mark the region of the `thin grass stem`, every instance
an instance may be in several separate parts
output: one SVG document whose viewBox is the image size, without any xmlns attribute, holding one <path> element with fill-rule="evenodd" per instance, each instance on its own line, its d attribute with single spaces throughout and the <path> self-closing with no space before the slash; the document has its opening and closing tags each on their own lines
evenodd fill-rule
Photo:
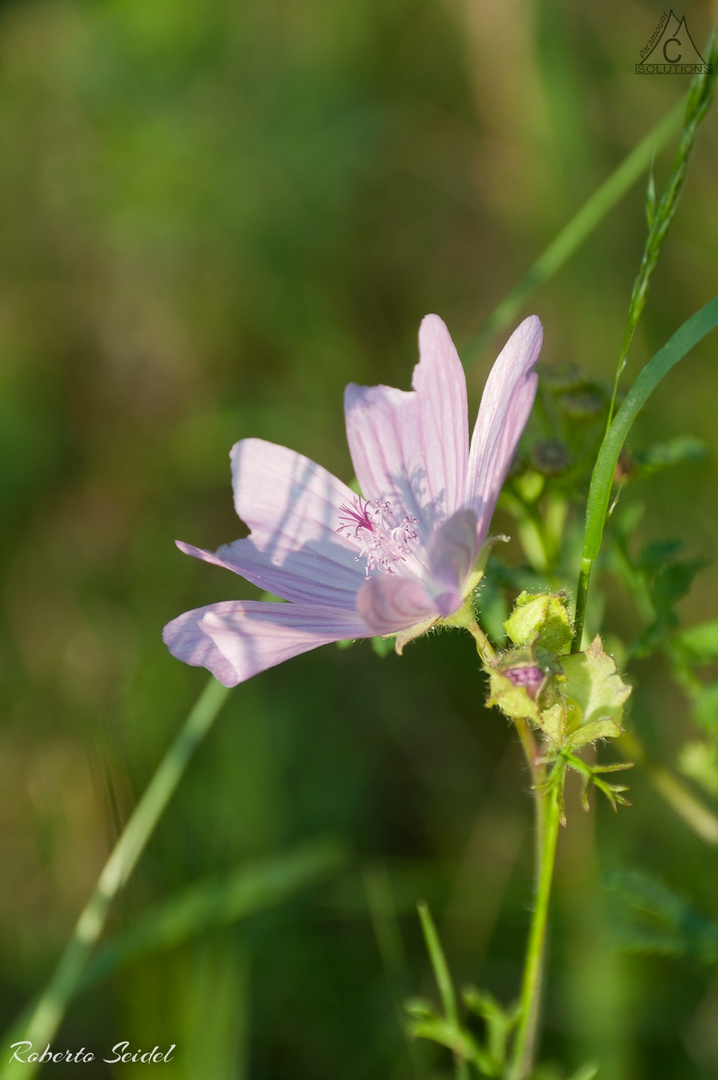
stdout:
<svg viewBox="0 0 718 1080">
<path fill-rule="evenodd" d="M 612 395 L 607 418 L 607 431 L 611 424 L 617 396 L 620 376 L 625 367 L 627 355 L 637 326 L 645 306 L 650 280 L 658 262 L 663 244 L 673 219 L 687 175 L 690 160 L 699 128 L 711 105 L 718 76 L 718 53 L 713 36 L 708 47 L 709 63 L 706 72 L 700 74 L 693 80 L 687 98 L 683 123 L 671 177 L 657 209 L 649 208 L 649 229 L 639 269 L 632 292 L 622 346 L 616 371 Z"/>
<path fill-rule="evenodd" d="M 521 279 L 493 311 L 479 332 L 462 350 L 466 362 L 471 362 L 489 345 L 494 337 L 512 324 L 528 299 L 539 287 L 552 278 L 577 250 L 603 219 L 633 186 L 639 178 L 650 166 L 655 154 L 661 151 L 680 127 L 685 109 L 685 98 L 666 114 L 662 119 L 627 156 L 614 171 L 597 189 L 551 242 Z"/>
<path fill-rule="evenodd" d="M 419 902 L 417 908 L 423 933 L 446 1019 L 454 1029 L 458 1030 L 460 1025 L 456 994 L 445 956 L 431 912 L 425 902 Z M 469 1069 L 466 1061 L 455 1055 L 455 1070 L 456 1080 L 469 1080 Z"/>
<path fill-rule="evenodd" d="M 167 751 L 131 815 L 103 869 L 93 893 L 79 917 L 73 933 L 50 980 L 30 1014 L 15 1025 L 7 1042 L 8 1046 L 17 1041 L 26 1040 L 44 1049 L 58 1031 L 70 1002 L 82 982 L 84 972 L 93 950 L 101 935 L 113 900 L 127 882 L 179 783 L 190 760 L 212 725 L 230 691 L 212 678 L 197 701 L 180 731 Z M 6 1063 L 0 1070 L 0 1080 L 29 1079 L 39 1067 L 37 1062 L 20 1061 L 8 1055 L 3 1059 Z"/>
</svg>

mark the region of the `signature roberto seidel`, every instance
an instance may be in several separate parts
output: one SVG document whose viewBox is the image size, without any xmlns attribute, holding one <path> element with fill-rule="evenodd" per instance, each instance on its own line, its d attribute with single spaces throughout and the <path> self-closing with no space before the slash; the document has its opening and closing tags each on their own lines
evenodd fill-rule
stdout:
<svg viewBox="0 0 718 1080">
<path fill-rule="evenodd" d="M 95 1060 L 96 1054 L 91 1050 L 83 1047 L 76 1051 L 66 1050 L 55 1050 L 49 1043 L 42 1052 L 34 1050 L 32 1042 L 26 1040 L 13 1043 L 10 1048 L 13 1052 L 9 1060 L 24 1063 L 88 1063 Z M 101 1058 L 104 1062 L 113 1064 L 122 1063 L 159 1063 L 172 1061 L 176 1044 L 172 1044 L 166 1051 L 157 1046 L 150 1050 L 132 1049 L 128 1041 L 123 1041 L 114 1045 L 110 1052 L 111 1056 Z"/>
</svg>

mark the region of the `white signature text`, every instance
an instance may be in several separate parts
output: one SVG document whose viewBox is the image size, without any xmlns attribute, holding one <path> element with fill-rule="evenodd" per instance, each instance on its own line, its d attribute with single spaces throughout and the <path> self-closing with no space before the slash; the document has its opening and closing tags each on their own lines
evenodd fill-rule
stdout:
<svg viewBox="0 0 718 1080">
<path fill-rule="evenodd" d="M 77 1063 L 88 1063 L 95 1060 L 95 1053 L 83 1047 L 76 1051 L 64 1050 L 54 1050 L 48 1043 L 43 1053 L 33 1050 L 33 1042 L 26 1040 L 14 1043 L 10 1046 L 13 1053 L 9 1060 L 24 1063 L 58 1063 L 62 1062 Z M 153 1063 L 168 1062 L 172 1060 L 176 1044 L 172 1044 L 165 1052 L 157 1045 L 151 1050 L 131 1049 L 129 1041 L 121 1041 L 111 1048 L 111 1056 L 101 1059 L 107 1063 Z"/>
</svg>

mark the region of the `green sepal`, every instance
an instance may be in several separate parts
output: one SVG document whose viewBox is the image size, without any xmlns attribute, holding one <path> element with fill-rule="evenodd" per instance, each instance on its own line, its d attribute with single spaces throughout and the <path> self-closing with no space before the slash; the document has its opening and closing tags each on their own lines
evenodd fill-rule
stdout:
<svg viewBox="0 0 718 1080">
<path fill-rule="evenodd" d="M 602 739 L 618 737 L 622 733 L 622 729 L 616 721 L 611 718 L 607 718 L 582 725 L 566 741 L 566 745 L 574 749 L 578 749 L 592 742 Z"/>
<path fill-rule="evenodd" d="M 541 712 L 538 722 L 538 726 L 558 747 L 563 743 L 565 731 L 565 708 L 562 702 L 558 701 L 553 705 Z"/>
<path fill-rule="evenodd" d="M 568 745 L 578 747 L 600 738 L 615 737 L 621 734 L 622 728 L 623 706 L 632 689 L 618 675 L 614 659 L 604 651 L 600 638 L 598 634 L 587 650 L 563 658 L 561 662 L 566 681 L 560 688 L 560 693 L 566 707 L 566 728 Z"/>
<path fill-rule="evenodd" d="M 532 700 L 525 687 L 515 686 L 509 678 L 497 672 L 493 672 L 490 676 L 490 696 L 487 702 L 488 707 L 497 706 L 509 719 L 530 719 L 538 724 L 539 712 L 537 703 Z"/>
<path fill-rule="evenodd" d="M 531 695 L 525 686 L 517 685 L 504 672 L 524 667 L 536 667 L 532 652 L 527 649 L 517 649 L 501 655 L 493 666 L 489 669 L 490 695 L 487 703 L 488 707 L 497 706 L 510 719 L 529 719 L 538 724 L 539 712 L 539 704 Z"/>
<path fill-rule="evenodd" d="M 490 555 L 495 545 L 500 542 L 509 542 L 510 537 L 502 534 L 488 537 L 482 546 L 475 561 L 473 569 L 466 586 L 465 595 L 470 595 L 478 586 L 484 576 Z"/>
</svg>

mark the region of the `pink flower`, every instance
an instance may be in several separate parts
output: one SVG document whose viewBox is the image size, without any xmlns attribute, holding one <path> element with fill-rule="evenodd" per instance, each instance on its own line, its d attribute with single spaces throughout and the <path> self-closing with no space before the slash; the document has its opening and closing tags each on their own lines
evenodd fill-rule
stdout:
<svg viewBox="0 0 718 1080">
<path fill-rule="evenodd" d="M 232 686 L 289 658 L 329 642 L 397 633 L 399 645 L 458 611 L 477 584 L 476 559 L 485 540 L 497 498 L 534 401 L 537 379 L 533 370 L 542 342 L 542 325 L 535 315 L 525 320 L 512 335 L 489 375 L 470 445 L 465 375 L 443 320 L 432 314 L 423 319 L 419 333 L 420 361 L 414 370 L 411 391 L 349 384 L 344 395 L 347 435 L 361 496 L 309 459 L 285 447 L 251 438 L 236 443 L 231 452 L 235 509 L 251 530 L 250 535 L 211 553 L 180 542 L 180 550 L 228 569 L 289 602 L 226 601 L 187 612 L 165 626 L 164 639 L 173 655 L 189 664 L 208 668 L 223 685 Z"/>
</svg>

